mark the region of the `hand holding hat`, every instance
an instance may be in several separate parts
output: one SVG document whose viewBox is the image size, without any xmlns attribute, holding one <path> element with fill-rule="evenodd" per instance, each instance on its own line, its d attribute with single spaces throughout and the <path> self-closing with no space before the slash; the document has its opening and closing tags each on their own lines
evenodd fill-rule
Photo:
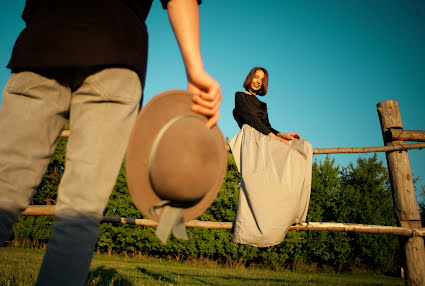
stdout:
<svg viewBox="0 0 425 286">
<path fill-rule="evenodd" d="M 198 217 L 212 202 L 216 196 L 222 183 L 227 167 L 227 157 L 224 139 L 218 125 L 211 128 L 206 127 L 207 118 L 191 110 L 193 95 L 189 92 L 181 90 L 174 90 L 165 92 L 156 96 L 143 108 L 138 117 L 130 139 L 127 155 L 127 175 L 130 194 L 137 208 L 147 217 L 159 223 L 156 233 L 160 240 L 165 243 L 171 230 L 177 238 L 188 239 L 183 223 Z"/>
</svg>

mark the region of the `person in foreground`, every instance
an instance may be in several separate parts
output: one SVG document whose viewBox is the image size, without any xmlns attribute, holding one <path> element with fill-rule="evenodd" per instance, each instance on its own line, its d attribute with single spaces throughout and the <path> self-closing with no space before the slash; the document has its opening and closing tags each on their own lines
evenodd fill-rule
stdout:
<svg viewBox="0 0 425 286">
<path fill-rule="evenodd" d="M 46 169 L 54 150 L 58 138 L 69 118 L 70 124 L 70 134 L 67 147 L 65 171 L 59 187 L 56 209 L 56 219 L 37 281 L 37 285 L 84 285 L 99 232 L 98 226 L 118 174 L 126 149 L 131 130 L 138 114 L 145 79 L 147 56 L 147 30 L 145 21 L 153 1 L 123 0 L 57 0 L 53 1 L 27 0 L 23 15 L 26 26 L 16 41 L 9 65 L 12 73 L 3 93 L 3 103 L 0 110 L 0 206 L 0 245 L 8 239 L 10 227 L 28 204 Z M 206 126 L 213 127 L 218 120 L 221 91 L 219 84 L 204 70 L 200 51 L 198 3 L 194 0 L 161 0 L 164 9 L 168 11 L 169 19 L 177 40 L 186 69 L 188 90 L 194 93 L 192 110 L 209 117 Z"/>
<path fill-rule="evenodd" d="M 283 133 L 271 127 L 268 117 L 267 105 L 258 99 L 257 95 L 262 96 L 266 95 L 268 90 L 268 73 L 266 69 L 261 67 L 255 67 L 250 71 L 243 85 L 245 92 L 236 92 L 235 99 L 234 117 L 241 129 L 229 143 L 238 168 L 242 175 L 237 214 L 234 230 L 234 242 L 260 247 L 265 247 L 280 244 L 292 224 L 305 221 L 307 213 L 311 189 L 312 147 L 308 141 L 302 140 L 297 132 Z"/>
</svg>

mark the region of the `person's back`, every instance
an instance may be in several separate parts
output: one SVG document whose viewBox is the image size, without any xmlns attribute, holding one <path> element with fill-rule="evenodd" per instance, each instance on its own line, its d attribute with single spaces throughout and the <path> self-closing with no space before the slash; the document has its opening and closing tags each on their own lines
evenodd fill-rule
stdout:
<svg viewBox="0 0 425 286">
<path fill-rule="evenodd" d="M 70 123 L 70 134 L 67 145 L 66 166 L 59 188 L 55 212 L 56 219 L 37 281 L 38 285 L 83 285 L 86 278 L 99 231 L 98 227 L 120 168 L 128 142 L 129 136 L 138 112 L 146 70 L 147 36 L 145 23 L 152 1 L 124 0 L 28 0 L 23 15 L 27 25 L 16 42 L 9 66 L 13 73 L 4 89 L 2 105 L 0 109 L 0 211 L 0 246 L 9 236 L 9 229 L 19 215 L 27 206 L 46 169 L 54 150 L 58 138 L 68 119 Z M 185 65 L 188 78 L 188 89 L 194 93 L 192 110 L 210 117 L 206 125 L 211 128 L 218 120 L 221 92 L 219 84 L 204 71 L 200 52 L 198 8 L 195 0 L 161 0 L 163 7 L 167 9 Z"/>
<path fill-rule="evenodd" d="M 116 66 L 129 68 L 137 72 L 143 84 L 146 70 L 148 39 L 145 21 L 151 7 L 152 0 L 143 1 L 137 0 L 75 0 L 71 1 L 63 0 L 31 0 L 27 2 L 22 16 L 27 25 L 20 35 L 15 44 L 11 60 L 8 67 L 14 70 L 60 68 L 70 67 L 75 68 Z M 164 6 L 168 1 L 163 1 Z"/>
</svg>

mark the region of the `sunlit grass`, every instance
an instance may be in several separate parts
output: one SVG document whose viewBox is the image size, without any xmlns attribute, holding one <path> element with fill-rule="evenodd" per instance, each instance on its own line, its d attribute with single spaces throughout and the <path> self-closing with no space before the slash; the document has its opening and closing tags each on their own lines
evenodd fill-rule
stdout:
<svg viewBox="0 0 425 286">
<path fill-rule="evenodd" d="M 259 269 L 249 269 L 242 267 L 227 268 L 215 265 L 196 265 L 192 263 L 183 263 L 171 262 L 166 260 L 146 258 L 139 259 L 100 255 L 95 255 L 90 270 L 89 276 L 86 285 L 216 285 L 342 285 L 404 285 L 404 281 L 400 278 L 388 277 L 382 275 L 364 274 L 305 272 L 275 271 Z M 44 252 L 39 250 L 15 248 L 0 248 L 0 285 L 34 285 Z"/>
</svg>

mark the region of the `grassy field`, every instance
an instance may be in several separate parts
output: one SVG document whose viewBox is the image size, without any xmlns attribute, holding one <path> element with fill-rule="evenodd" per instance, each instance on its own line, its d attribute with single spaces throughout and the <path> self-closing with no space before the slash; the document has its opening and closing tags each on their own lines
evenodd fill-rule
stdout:
<svg viewBox="0 0 425 286">
<path fill-rule="evenodd" d="M 102 255 L 95 255 L 90 270 L 89 278 L 86 285 L 205 285 L 326 285 L 404 285 L 404 281 L 400 278 L 388 277 L 381 275 L 367 274 L 352 274 L 309 272 L 295 272 L 285 271 L 277 272 L 269 270 L 251 269 L 241 267 L 229 268 L 212 265 L 206 266 L 172 262 L 158 259 L 133 259 L 121 257 L 110 257 Z M 44 252 L 40 250 L 15 248 L 0 248 L 0 285 L 34 285 L 37 274 Z"/>
</svg>

